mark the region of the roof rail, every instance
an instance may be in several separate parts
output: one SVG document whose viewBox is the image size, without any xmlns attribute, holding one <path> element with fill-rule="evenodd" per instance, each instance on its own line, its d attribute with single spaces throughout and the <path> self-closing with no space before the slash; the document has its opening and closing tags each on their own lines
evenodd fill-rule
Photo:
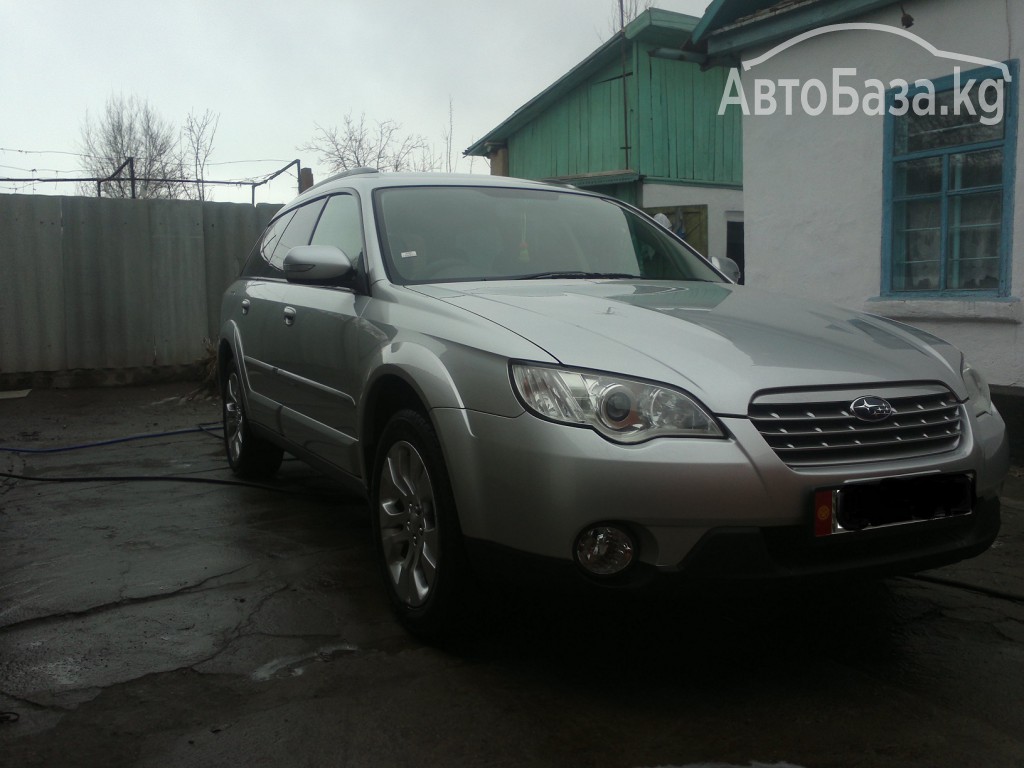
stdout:
<svg viewBox="0 0 1024 768">
<path fill-rule="evenodd" d="M 369 173 L 379 173 L 380 169 L 369 167 L 356 167 L 358 168 L 349 169 L 341 172 L 330 178 L 338 178 Z"/>
<path fill-rule="evenodd" d="M 309 189 L 315 189 L 329 183 L 342 178 L 359 175 L 374 173 L 380 173 L 380 170 L 372 167 L 357 167 L 340 172 L 329 177 L 314 185 Z"/>
</svg>

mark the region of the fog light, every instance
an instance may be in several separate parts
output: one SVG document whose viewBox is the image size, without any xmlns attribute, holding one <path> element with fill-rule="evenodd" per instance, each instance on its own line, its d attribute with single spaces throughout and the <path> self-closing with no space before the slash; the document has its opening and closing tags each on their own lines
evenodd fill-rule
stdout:
<svg viewBox="0 0 1024 768">
<path fill-rule="evenodd" d="M 604 525 L 584 530 L 577 539 L 575 551 L 577 561 L 584 570 L 593 575 L 602 576 L 610 576 L 620 573 L 630 566 L 633 561 L 635 546 L 631 537 L 624 531 L 616 527 Z"/>
</svg>

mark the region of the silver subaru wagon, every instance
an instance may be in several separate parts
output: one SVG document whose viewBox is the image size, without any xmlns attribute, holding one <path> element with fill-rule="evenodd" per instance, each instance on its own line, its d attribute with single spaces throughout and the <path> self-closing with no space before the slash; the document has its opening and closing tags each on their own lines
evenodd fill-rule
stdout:
<svg viewBox="0 0 1024 768">
<path fill-rule="evenodd" d="M 463 607 L 465 590 L 480 569 L 501 566 L 515 574 L 628 588 L 676 576 L 691 583 L 863 573 L 890 574 L 934 567 L 979 554 L 995 540 L 1000 524 L 998 492 L 1009 465 L 1005 429 L 983 378 L 954 347 L 921 331 L 885 319 L 737 286 L 676 236 L 630 205 L 572 188 L 498 177 L 382 173 L 360 168 L 317 185 L 283 208 L 269 225 L 223 299 L 219 362 L 227 454 L 234 472 L 247 477 L 273 475 L 286 451 L 367 494 L 376 550 L 391 602 L 406 627 L 425 636 L 445 631 Z"/>
</svg>

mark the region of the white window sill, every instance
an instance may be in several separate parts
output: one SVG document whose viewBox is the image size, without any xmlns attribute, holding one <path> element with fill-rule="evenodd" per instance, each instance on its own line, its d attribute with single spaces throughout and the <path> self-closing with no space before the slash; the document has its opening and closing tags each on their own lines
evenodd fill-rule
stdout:
<svg viewBox="0 0 1024 768">
<path fill-rule="evenodd" d="M 1019 298 L 1014 297 L 1003 299 L 977 299 L 961 298 L 939 299 L 896 299 L 885 297 L 877 297 L 866 300 L 863 311 L 892 319 L 910 322 L 971 322 L 1017 324 L 1024 324 L 1024 308 Z"/>
</svg>

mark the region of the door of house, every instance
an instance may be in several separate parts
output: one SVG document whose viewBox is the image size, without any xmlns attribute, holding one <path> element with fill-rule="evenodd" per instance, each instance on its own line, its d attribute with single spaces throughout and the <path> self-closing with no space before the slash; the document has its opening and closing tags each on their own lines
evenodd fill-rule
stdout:
<svg viewBox="0 0 1024 768">
<path fill-rule="evenodd" d="M 741 275 L 739 283 L 744 285 L 745 279 L 745 258 L 744 235 L 744 223 L 742 220 L 736 221 L 727 221 L 727 237 L 726 256 L 734 261 L 739 266 Z"/>
<path fill-rule="evenodd" d="M 682 237 L 694 248 L 702 254 L 707 255 L 708 251 L 708 205 L 692 205 L 688 206 L 661 207 L 657 208 L 644 208 L 651 217 L 661 212 L 668 217 L 671 230 Z"/>
</svg>

